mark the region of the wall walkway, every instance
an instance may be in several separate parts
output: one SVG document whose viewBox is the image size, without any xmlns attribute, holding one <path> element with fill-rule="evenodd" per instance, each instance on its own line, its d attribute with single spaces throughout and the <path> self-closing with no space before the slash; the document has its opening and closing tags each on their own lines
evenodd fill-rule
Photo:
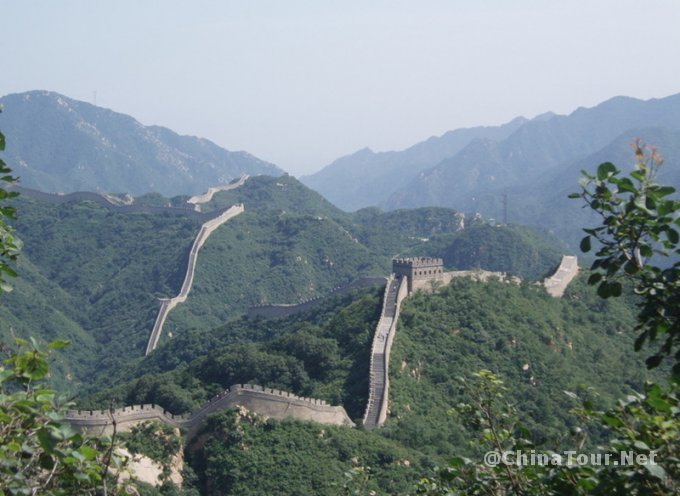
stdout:
<svg viewBox="0 0 680 496">
<path fill-rule="evenodd" d="M 565 256 L 562 257 L 560 265 L 554 274 L 550 277 L 544 280 L 543 284 L 549 294 L 554 297 L 562 297 L 568 285 L 578 273 L 579 270 L 577 256 Z"/>
<path fill-rule="evenodd" d="M 157 346 L 167 315 L 176 305 L 185 301 L 192 287 L 196 263 L 198 256 L 198 252 L 210 235 L 221 225 L 230 219 L 244 212 L 245 209 L 243 204 L 238 204 L 231 207 L 224 211 L 217 217 L 203 224 L 200 229 L 191 249 L 185 279 L 178 295 L 170 299 L 163 299 L 146 348 L 145 355 L 150 354 Z"/>
<path fill-rule="evenodd" d="M 225 185 L 218 186 L 214 187 L 210 187 L 206 193 L 199 195 L 193 196 L 187 200 L 187 203 L 195 205 L 195 209 L 200 212 L 200 206 L 198 205 L 211 201 L 215 193 L 222 191 L 226 191 L 230 190 L 235 189 L 243 185 L 250 176 L 248 175 L 243 175 L 235 182 Z"/>
<path fill-rule="evenodd" d="M 154 420 L 185 429 L 186 437 L 193 437 L 211 414 L 226 409 L 241 406 L 266 417 L 278 419 L 295 419 L 342 426 L 355 426 L 342 406 L 330 406 L 324 400 L 300 397 L 288 392 L 255 385 L 244 384 L 232 386 L 203 405 L 189 415 L 173 415 L 157 405 L 150 404 L 130 406 L 111 410 L 71 410 L 66 412 L 65 420 L 75 427 L 97 435 L 112 434 L 115 428 L 117 432 L 127 432 L 140 423 Z"/>
<path fill-rule="evenodd" d="M 382 309 L 372 344 L 371 352 L 368 401 L 363 420 L 364 428 L 371 429 L 381 426 L 385 421 L 387 414 L 389 391 L 389 356 L 398 320 L 401 302 L 408 295 L 408 285 L 407 278 L 393 275 L 388 280 L 385 291 Z"/>
</svg>

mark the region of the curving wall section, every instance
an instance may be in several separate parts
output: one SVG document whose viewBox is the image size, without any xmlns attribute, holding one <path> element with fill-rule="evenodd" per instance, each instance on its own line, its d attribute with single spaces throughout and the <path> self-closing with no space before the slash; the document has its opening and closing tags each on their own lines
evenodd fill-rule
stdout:
<svg viewBox="0 0 680 496">
<path fill-rule="evenodd" d="M 157 346 L 162 330 L 164 324 L 168 314 L 176 305 L 185 301 L 192 287 L 198 253 L 200 249 L 208 238 L 218 227 L 232 218 L 244 212 L 245 209 L 243 204 L 238 204 L 227 209 L 218 216 L 202 225 L 196 238 L 195 239 L 190 252 L 186 275 L 182 286 L 178 295 L 170 299 L 163 299 L 146 348 L 145 355 L 150 354 Z"/>
<path fill-rule="evenodd" d="M 64 419 L 73 426 L 96 435 L 112 434 L 115 428 L 117 432 L 128 432 L 135 426 L 143 422 L 157 420 L 173 426 L 184 428 L 187 438 L 195 435 L 211 413 L 240 406 L 266 417 L 278 419 L 293 419 L 311 421 L 325 424 L 343 426 L 355 426 L 342 406 L 330 406 L 324 400 L 300 397 L 288 392 L 256 385 L 243 384 L 230 387 L 188 415 L 173 415 L 157 405 L 150 404 L 130 406 L 111 410 L 68 410 Z"/>
<path fill-rule="evenodd" d="M 564 255 L 556 272 L 550 277 L 544 280 L 543 284 L 549 294 L 554 297 L 562 297 L 568 285 L 578 273 L 579 270 L 577 257 Z"/>
<path fill-rule="evenodd" d="M 230 190 L 235 189 L 243 185 L 250 176 L 248 175 L 243 175 L 236 181 L 230 184 L 213 187 L 210 187 L 206 193 L 199 195 L 193 196 L 187 200 L 187 203 L 195 205 L 198 209 L 199 204 L 206 203 L 212 200 L 213 197 L 217 192 Z"/>
</svg>

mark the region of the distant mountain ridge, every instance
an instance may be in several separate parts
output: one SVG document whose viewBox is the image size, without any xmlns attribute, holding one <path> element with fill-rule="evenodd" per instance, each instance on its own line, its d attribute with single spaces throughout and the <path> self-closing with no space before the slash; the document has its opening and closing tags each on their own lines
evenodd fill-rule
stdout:
<svg viewBox="0 0 680 496">
<path fill-rule="evenodd" d="M 318 173 L 303 180 L 341 207 L 350 210 L 367 205 L 373 205 L 388 210 L 438 206 L 465 212 L 479 212 L 485 216 L 517 223 L 549 229 L 573 246 L 583 227 L 592 220 L 576 201 L 566 199 L 567 194 L 578 190 L 581 169 L 593 170 L 603 161 L 613 161 L 623 170 L 632 165 L 633 158 L 629 145 L 636 138 L 657 146 L 667 159 L 659 179 L 680 188 L 680 173 L 676 172 L 680 154 L 675 138 L 680 130 L 680 93 L 663 98 L 644 100 L 627 97 L 615 97 L 591 108 L 580 108 L 568 115 L 558 115 L 548 112 L 529 120 L 521 118 L 500 127 L 452 131 L 439 138 L 432 138 L 401 152 L 387 152 L 380 154 L 364 151 L 339 159 Z M 452 136 L 460 137 L 454 153 L 429 166 L 424 166 L 428 152 L 431 158 L 445 153 L 440 143 Z M 414 156 L 420 157 L 422 161 L 411 160 Z"/>
<path fill-rule="evenodd" d="M 190 136 L 182 136 L 166 128 L 155 126 L 144 126 L 132 117 L 47 91 L 31 91 L 0 97 L 3 112 L 0 116 L 0 127 L 7 137 L 6 160 L 20 180 L 22 186 L 49 192 L 100 191 L 130 193 L 134 195 L 155 192 L 168 196 L 198 194 L 217 184 L 225 183 L 244 174 L 254 175 L 265 174 L 278 176 L 284 172 L 277 166 L 259 159 L 243 151 L 234 152 L 223 149 L 209 140 Z"/>
<path fill-rule="evenodd" d="M 443 160 L 456 154 L 472 140 L 480 138 L 499 140 L 508 136 L 530 120 L 523 117 L 519 117 L 503 125 L 498 126 L 466 128 L 450 131 L 438 137 L 431 137 L 402 151 L 374 152 L 367 147 L 352 154 L 338 159 L 315 174 L 300 178 L 304 184 L 316 190 L 342 209 L 350 211 L 365 207 L 378 205 L 386 201 L 392 192 L 406 185 L 419 172 L 434 166 Z"/>
<path fill-rule="evenodd" d="M 302 178 L 304 183 L 320 192 L 342 209 L 351 210 L 371 206 L 393 209 L 427 206 L 442 206 L 464 211 L 476 210 L 488 215 L 499 216 L 499 205 L 488 206 L 487 197 L 491 190 L 496 197 L 502 189 L 525 185 L 524 194 L 534 194 L 531 188 L 533 182 L 606 147 L 626 131 L 651 127 L 673 130 L 680 130 L 680 93 L 665 98 L 644 100 L 627 97 L 615 97 L 591 108 L 580 108 L 568 115 L 558 115 L 548 111 L 530 120 L 520 117 L 502 126 L 452 130 L 438 138 L 434 137 L 401 151 L 374 153 L 367 149 L 339 159 L 313 175 Z"/>
</svg>

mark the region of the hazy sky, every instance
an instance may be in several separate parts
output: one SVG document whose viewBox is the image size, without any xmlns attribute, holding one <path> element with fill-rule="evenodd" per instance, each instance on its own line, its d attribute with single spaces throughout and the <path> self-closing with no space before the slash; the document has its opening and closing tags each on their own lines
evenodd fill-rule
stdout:
<svg viewBox="0 0 680 496">
<path fill-rule="evenodd" d="M 248 151 L 297 175 L 317 170 L 338 157 L 369 145 L 375 151 L 404 148 L 433 135 L 461 127 L 502 123 L 518 115 L 533 116 L 547 110 L 568 114 L 579 106 L 591 106 L 618 94 L 648 99 L 680 92 L 680 0 L 425 0 L 301 1 L 282 0 L 202 1 L 148 0 L 18 1 L 0 0 L 0 95 L 41 88 L 93 103 L 118 111 L 132 115 L 144 124 L 163 125 L 181 133 L 205 137 L 228 149 Z"/>
</svg>

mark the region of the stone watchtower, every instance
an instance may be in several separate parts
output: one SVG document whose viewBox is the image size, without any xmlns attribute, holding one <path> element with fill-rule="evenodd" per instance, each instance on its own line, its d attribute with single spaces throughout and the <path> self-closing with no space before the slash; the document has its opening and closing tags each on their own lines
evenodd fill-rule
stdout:
<svg viewBox="0 0 680 496">
<path fill-rule="evenodd" d="M 414 285 L 414 281 L 427 281 L 440 278 L 443 273 L 443 261 L 441 258 L 419 257 L 407 258 L 392 259 L 393 273 L 399 276 L 404 276 L 408 278 L 408 287 L 409 293 L 413 291 Z"/>
</svg>

